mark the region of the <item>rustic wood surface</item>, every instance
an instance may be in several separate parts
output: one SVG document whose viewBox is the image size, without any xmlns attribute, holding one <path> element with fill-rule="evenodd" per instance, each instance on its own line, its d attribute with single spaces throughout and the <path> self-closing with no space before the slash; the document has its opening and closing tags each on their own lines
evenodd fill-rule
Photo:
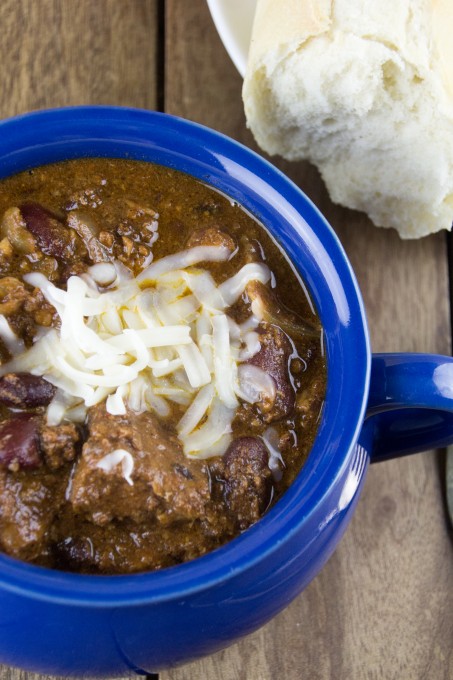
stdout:
<svg viewBox="0 0 453 680">
<path fill-rule="evenodd" d="M 453 676 L 453 549 L 445 513 L 443 454 L 431 452 L 371 467 L 357 511 L 339 548 L 319 576 L 288 608 L 265 627 L 225 651 L 195 663 L 159 674 L 160 680 L 273 680 L 278 677 L 287 680 L 451 680 Z M 256 149 L 254 141 L 246 129 L 241 100 L 241 80 L 227 56 L 213 26 L 204 1 L 151 0 L 2 0 L 0 7 L 1 42 L 0 47 L 0 116 L 4 117 L 35 108 L 86 103 L 107 103 L 162 109 L 211 126 Z M 373 350 L 451 353 L 447 251 L 444 233 L 415 242 L 402 242 L 393 231 L 375 229 L 363 215 L 332 205 L 316 171 L 307 164 L 291 164 L 273 160 L 320 206 L 341 239 L 355 269 L 367 307 Z M 45 677 L 2 667 L 1 680 L 41 680 Z"/>
</svg>

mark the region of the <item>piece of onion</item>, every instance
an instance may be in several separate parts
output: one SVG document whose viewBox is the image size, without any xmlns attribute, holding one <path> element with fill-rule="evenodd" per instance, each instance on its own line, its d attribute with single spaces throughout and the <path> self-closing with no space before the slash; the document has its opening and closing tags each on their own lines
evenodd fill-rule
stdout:
<svg viewBox="0 0 453 680">
<path fill-rule="evenodd" d="M 246 346 L 244 349 L 242 349 L 239 355 L 239 361 L 245 361 L 253 357 L 261 348 L 260 337 L 258 333 L 254 331 L 249 331 L 243 335 L 243 340 Z"/>
<path fill-rule="evenodd" d="M 255 403 L 265 398 L 269 398 L 272 402 L 275 398 L 276 390 L 275 383 L 272 377 L 260 368 L 251 364 L 244 363 L 239 366 L 238 371 L 239 384 L 236 389 L 237 396 L 250 403 Z"/>
</svg>

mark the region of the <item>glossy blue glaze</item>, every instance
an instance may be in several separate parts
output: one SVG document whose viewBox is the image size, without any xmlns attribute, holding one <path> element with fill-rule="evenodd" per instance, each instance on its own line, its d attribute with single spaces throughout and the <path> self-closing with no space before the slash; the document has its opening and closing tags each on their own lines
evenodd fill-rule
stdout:
<svg viewBox="0 0 453 680">
<path fill-rule="evenodd" d="M 162 114 L 110 107 L 90 107 L 39 112 L 0 123 L 0 177 L 44 163 L 82 156 L 128 157 L 156 162 L 189 173 L 229 195 L 261 220 L 288 254 L 309 290 L 323 322 L 329 376 L 325 406 L 316 442 L 304 468 L 290 490 L 260 522 L 226 546 L 198 560 L 156 573 L 113 577 L 99 577 L 60 573 L 24 564 L 0 554 L 0 662 L 54 675 L 114 676 L 155 670 L 184 662 L 222 648 L 265 623 L 292 600 L 316 575 L 337 545 L 354 510 L 374 445 L 378 455 L 397 455 L 396 442 L 386 444 L 401 418 L 386 423 L 390 407 L 420 407 L 452 412 L 447 402 L 437 403 L 431 383 L 425 399 L 414 400 L 404 389 L 403 361 L 398 368 L 380 355 L 373 364 L 374 379 L 368 416 L 365 424 L 371 360 L 363 303 L 352 270 L 333 231 L 307 197 L 270 164 L 237 143 L 201 126 Z M 429 432 L 436 441 L 453 440 L 449 418 L 440 426 L 424 433 L 422 445 L 430 445 Z M 412 434 L 405 429 L 401 448 L 413 448 Z M 418 364 L 418 384 L 422 396 L 426 372 Z M 430 357 L 432 373 L 449 359 Z M 440 389 L 448 403 L 447 387 Z M 412 359 L 407 355 L 405 365 L 412 366 Z"/>
<path fill-rule="evenodd" d="M 376 461 L 419 452 L 432 448 L 443 447 L 453 443 L 453 358 L 444 356 L 423 354 L 374 354 L 372 362 L 371 384 L 366 418 L 372 422 L 374 429 L 374 439 L 372 451 L 372 460 Z"/>
</svg>

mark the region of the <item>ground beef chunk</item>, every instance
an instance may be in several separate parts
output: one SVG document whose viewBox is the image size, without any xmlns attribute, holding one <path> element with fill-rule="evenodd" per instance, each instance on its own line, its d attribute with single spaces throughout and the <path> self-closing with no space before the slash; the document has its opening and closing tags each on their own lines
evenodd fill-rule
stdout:
<svg viewBox="0 0 453 680">
<path fill-rule="evenodd" d="M 34 471 L 19 472 L 14 474 L 5 469 L 0 469 L 0 496 L 2 500 L 0 504 L 0 549 L 14 557 L 28 561 L 36 559 L 39 555 L 41 561 L 51 541 L 52 525 L 55 517 L 64 501 L 64 490 L 67 484 L 67 475 L 58 477 L 50 473 L 44 473 L 41 468 L 38 473 Z"/>
<path fill-rule="evenodd" d="M 24 284 L 15 277 L 8 276 L 0 279 L 0 314 L 6 315 L 10 315 L 15 313 L 21 309 L 30 293 L 26 289 Z"/>
<path fill-rule="evenodd" d="M 261 349 L 247 362 L 260 368 L 271 376 L 275 382 L 276 392 L 274 400 L 264 400 L 258 405 L 265 421 L 269 423 L 288 416 L 293 412 L 295 397 L 294 391 L 290 381 L 290 376 L 288 364 L 292 349 L 291 345 L 286 335 L 279 327 L 266 323 L 261 325 L 260 338 Z"/>
<path fill-rule="evenodd" d="M 14 277 L 10 276 L 0 278 L 0 314 L 5 315 L 10 326 L 16 335 L 25 340 L 27 344 L 30 344 L 36 332 L 36 324 L 43 326 L 50 326 L 54 321 L 56 314 L 56 310 L 44 298 L 39 289 L 30 290 L 25 284 Z"/>
<path fill-rule="evenodd" d="M 260 518 L 270 501 L 272 488 L 272 475 L 268 466 L 269 454 L 262 440 L 255 437 L 242 437 L 233 441 L 224 456 L 224 478 L 225 482 L 224 493 L 226 502 L 230 513 L 233 517 L 239 529 L 244 530 Z"/>
<path fill-rule="evenodd" d="M 53 470 L 60 468 L 67 463 L 73 461 L 78 453 L 81 436 L 80 429 L 74 423 L 65 423 L 55 426 L 50 426 L 42 423 L 40 427 L 39 436 L 41 450 L 47 466 Z"/>
<path fill-rule="evenodd" d="M 98 239 L 100 229 L 95 223 L 93 219 L 76 211 L 73 211 L 68 213 L 68 226 L 76 232 L 82 240 L 87 250 L 89 259 L 94 263 L 109 262 L 113 259 L 108 250 Z"/>
<path fill-rule="evenodd" d="M 211 226 L 205 228 L 199 229 L 193 232 L 190 236 L 185 247 L 190 248 L 198 246 L 224 246 L 233 252 L 236 248 L 235 239 L 226 232 L 216 226 Z"/>
<path fill-rule="evenodd" d="M 304 425 L 307 420 L 308 424 L 319 419 L 324 401 L 324 396 L 322 388 L 318 381 L 314 380 L 298 395 L 296 402 L 296 408 Z"/>
<path fill-rule="evenodd" d="M 27 297 L 24 303 L 23 310 L 27 317 L 32 317 L 30 323 L 48 327 L 52 325 L 57 325 L 58 314 L 56 310 L 44 297 L 40 289 L 35 288 Z M 46 275 L 44 271 L 40 271 Z"/>
<path fill-rule="evenodd" d="M 70 497 L 74 510 L 100 525 L 108 523 L 113 518 L 121 519 L 130 518 L 138 522 L 154 517 L 160 524 L 170 524 L 181 520 L 192 521 L 203 515 L 205 507 L 209 500 L 209 481 L 206 467 L 194 464 L 185 458 L 176 436 L 161 425 L 156 416 L 149 412 L 138 414 L 130 412 L 123 416 L 110 416 L 103 404 L 91 410 L 88 427 L 89 433 L 80 459 L 76 465 Z M 123 449 L 130 453 L 134 462 L 132 477 L 133 485 L 128 484 L 122 473 L 122 465 L 118 464 L 108 472 L 98 467 L 100 460 L 117 449 Z"/>
<path fill-rule="evenodd" d="M 139 525 L 131 520 L 125 520 L 100 526 L 78 519 L 77 524 L 67 524 L 67 536 L 53 545 L 52 550 L 54 561 L 58 567 L 66 570 L 91 573 L 107 573 L 142 572 L 151 569 L 160 569 L 199 557 L 207 551 L 215 549 L 225 541 L 226 536 L 233 537 L 235 533 L 207 535 L 201 522 L 180 522 L 169 525 L 162 525 L 157 522 L 143 522 Z"/>
</svg>

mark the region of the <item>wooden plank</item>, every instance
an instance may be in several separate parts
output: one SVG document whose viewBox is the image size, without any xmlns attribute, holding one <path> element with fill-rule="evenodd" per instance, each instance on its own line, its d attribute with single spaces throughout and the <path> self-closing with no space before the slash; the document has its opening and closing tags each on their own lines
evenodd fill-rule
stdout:
<svg viewBox="0 0 453 680">
<path fill-rule="evenodd" d="M 39 108 L 85 104 L 109 104 L 156 108 L 158 100 L 157 53 L 157 0 L 10 0 L 0 2 L 0 24 L 2 28 L 2 39 L 0 43 L 0 59 L 2 74 L 2 86 L 0 92 L 0 116 L 4 117 Z M 0 667 L 0 680 L 45 680 L 46 676 Z"/>
<path fill-rule="evenodd" d="M 0 24 L 2 28 L 2 39 L 0 43 L 0 62 L 2 66 L 2 86 L 0 94 L 0 116 L 5 117 L 33 109 L 84 104 L 111 104 L 155 108 L 157 100 L 156 65 L 157 39 L 157 0 L 64 0 L 3 0 L 0 4 Z"/>
<path fill-rule="evenodd" d="M 279 677 L 289 680 L 334 678 L 338 680 L 380 679 L 445 680 L 453 677 L 453 550 L 446 523 L 442 485 L 442 459 L 432 452 L 371 467 L 356 514 L 340 546 L 323 571 L 300 597 L 264 628 L 225 651 L 185 667 L 161 673 L 161 680 L 190 680 L 203 677 L 213 680 L 270 680 Z M 374 228 L 364 215 L 332 205 L 316 170 L 306 163 L 287 163 L 273 159 L 318 205 L 336 230 L 355 269 L 367 308 L 374 351 L 405 351 L 450 352 L 448 284 L 445 236 L 440 234 L 415 242 L 402 242 L 395 232 Z M 241 100 L 241 80 L 223 49 L 203 0 L 183 3 L 167 0 L 166 27 L 166 69 L 165 110 L 206 124 L 256 148 L 245 124 Z"/>
</svg>

